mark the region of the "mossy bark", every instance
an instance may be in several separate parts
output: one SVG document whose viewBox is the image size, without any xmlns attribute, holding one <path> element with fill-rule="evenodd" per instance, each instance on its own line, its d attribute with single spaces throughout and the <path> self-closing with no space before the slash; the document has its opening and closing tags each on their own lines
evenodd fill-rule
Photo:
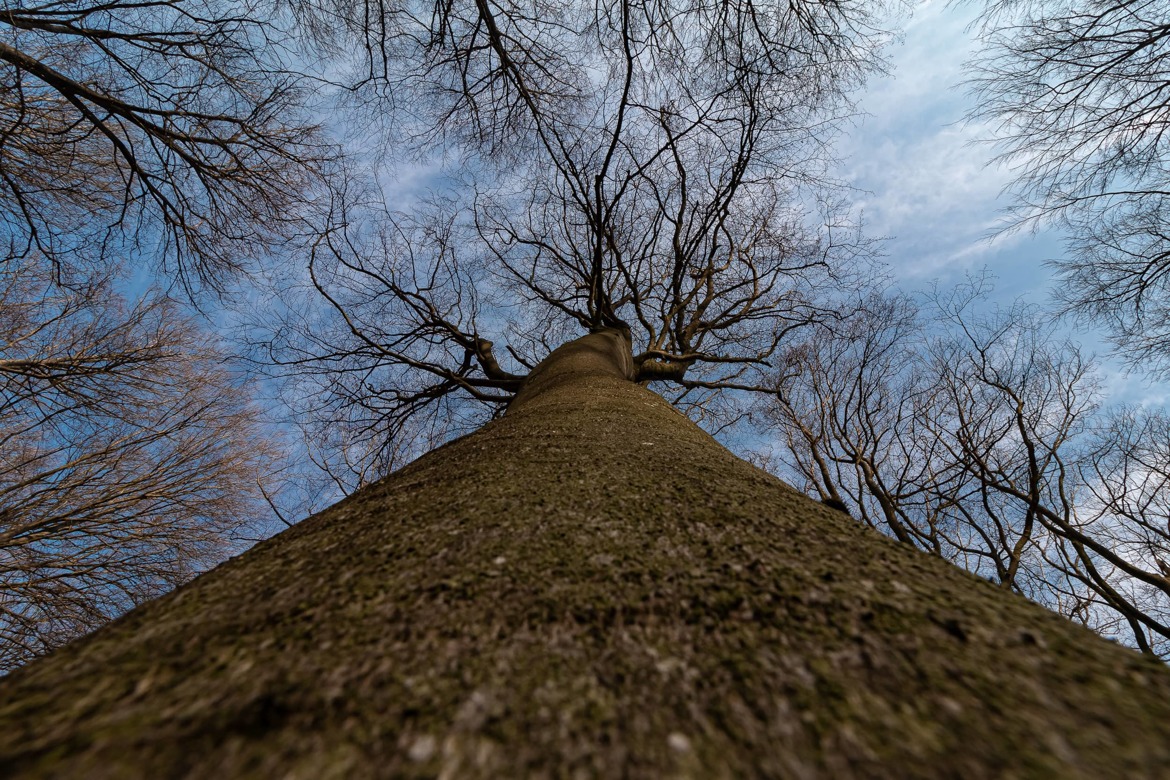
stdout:
<svg viewBox="0 0 1170 780">
<path fill-rule="evenodd" d="M 655 394 L 629 381 L 628 345 L 609 331 L 565 345 L 533 373 L 508 414 L 98 632 L 0 681 L 0 775 L 73 778 L 645 777 L 1152 778 L 1170 774 L 1170 672 L 1157 662 L 1102 639 L 1010 593 L 866 529 L 731 455 Z"/>
</svg>

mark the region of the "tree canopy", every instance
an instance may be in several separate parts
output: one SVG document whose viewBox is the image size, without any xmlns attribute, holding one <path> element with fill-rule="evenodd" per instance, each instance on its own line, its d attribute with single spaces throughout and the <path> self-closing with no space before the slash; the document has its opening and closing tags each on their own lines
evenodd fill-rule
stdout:
<svg viewBox="0 0 1170 780">
<path fill-rule="evenodd" d="M 362 42 L 351 80 L 354 101 L 384 124 L 406 152 L 442 148 L 453 187 L 409 205 L 390 204 L 355 189 L 336 194 L 326 232 L 311 252 L 309 296 L 290 302 L 290 319 L 264 347 L 303 384 L 294 394 L 308 423 L 337 442 L 328 468 L 351 489 L 401 462 L 415 434 L 431 441 L 478 423 L 507 403 L 525 372 L 571 334 L 609 325 L 631 329 L 641 380 L 668 380 L 678 389 L 675 401 L 713 408 L 712 389 L 759 387 L 762 368 L 790 332 L 839 314 L 840 301 L 865 273 L 870 246 L 840 201 L 842 191 L 827 175 L 833 137 L 850 113 L 849 94 L 881 65 L 876 53 L 886 36 L 874 25 L 877 9 L 866 3 L 802 3 L 770 7 L 747 3 L 632 1 L 538 5 L 486 1 L 460 5 L 309 4 L 302 12 L 321 39 Z M 331 309 L 325 316 L 303 316 L 322 297 Z"/>
<path fill-rule="evenodd" d="M 936 291 L 928 316 L 912 298 L 886 290 L 878 251 L 833 175 L 833 141 L 853 116 L 852 98 L 882 66 L 884 6 L 868 2 L 761 4 L 675 0 L 400 2 L 321 0 L 287 5 L 203 0 L 108 4 L 74 0 L 0 11 L 0 92 L 7 129 L 0 129 L 0 218 L 9 266 L 4 411 L 29 451 L 12 459 L 11 495 L 31 506 L 60 506 L 11 521 L 5 538 L 33 540 L 10 582 L 31 582 L 10 613 L 67 636 L 172 583 L 212 558 L 238 507 L 189 474 L 197 467 L 240 487 L 241 502 L 268 499 L 258 453 L 209 444 L 230 429 L 256 436 L 245 394 L 217 362 L 226 357 L 163 295 L 127 303 L 118 291 L 117 269 L 148 266 L 195 298 L 251 271 L 275 304 L 250 307 L 246 333 L 252 357 L 273 372 L 305 437 L 305 454 L 339 495 L 369 485 L 426 450 L 504 413 L 534 367 L 557 345 L 587 332 L 622 331 L 633 344 L 631 379 L 654 386 L 709 430 L 751 430 L 756 439 L 780 436 L 778 471 L 864 522 L 1145 650 L 1165 655 L 1170 634 L 1170 528 L 1161 521 L 1169 462 L 1164 415 L 1134 408 L 1100 411 L 1091 361 L 1027 306 L 973 316 L 979 290 Z M 1108 319 L 1133 360 L 1162 359 L 1166 307 L 1161 229 L 1161 33 L 1154 4 L 1100 7 L 1038 2 L 988 9 L 975 115 L 1000 122 L 1006 157 L 1021 164 L 1016 215 L 1020 223 L 1058 221 L 1070 231 L 1072 254 L 1061 265 L 1069 305 Z M 147 460 L 170 502 L 122 511 L 122 489 L 148 479 Z M 122 431 L 146 431 L 192 458 L 142 445 L 139 460 L 118 455 Z M 348 133 L 345 160 L 312 119 L 327 94 L 339 112 L 330 129 Z M 421 166 L 431 190 L 402 193 L 385 174 Z M 55 587 L 68 595 L 59 615 L 36 600 Z M 84 461 L 109 478 L 66 469 Z"/>
<path fill-rule="evenodd" d="M 1166 135 L 1170 112 L 1170 40 L 1165 21 L 1170 8 L 1161 0 L 1040 0 L 1036 2 L 990 2 L 982 21 L 983 49 L 977 54 L 972 89 L 977 102 L 971 117 L 989 122 L 1004 161 L 1018 171 L 1012 188 L 1016 199 L 1012 214 L 1015 226 L 1056 224 L 1067 234 L 1066 255 L 1054 262 L 1067 307 L 1108 327 L 1118 351 L 1140 370 L 1166 376 L 1170 353 L 1170 237 L 1165 228 L 1170 212 L 1170 150 Z"/>
<path fill-rule="evenodd" d="M 0 470 L 0 673 L 101 625 L 133 606 L 168 591 L 239 548 L 238 537 L 262 518 L 263 486 L 277 453 L 239 381 L 225 368 L 226 351 L 173 303 L 155 292 L 131 303 L 115 291 L 109 279 L 92 277 L 67 289 L 56 285 L 49 269 L 27 262 L 11 261 L 0 270 Z"/>
<path fill-rule="evenodd" d="M 129 257 L 165 272 L 193 292 L 206 285 L 219 290 L 235 272 L 248 269 L 290 229 L 296 208 L 330 152 L 318 139 L 306 111 L 309 82 L 288 68 L 287 38 L 263 4 L 220 0 L 53 0 L 42 4 L 6 3 L 0 14 L 0 231 L 5 259 L 41 258 L 65 278 L 76 266 L 86 270 L 121 264 Z"/>
</svg>

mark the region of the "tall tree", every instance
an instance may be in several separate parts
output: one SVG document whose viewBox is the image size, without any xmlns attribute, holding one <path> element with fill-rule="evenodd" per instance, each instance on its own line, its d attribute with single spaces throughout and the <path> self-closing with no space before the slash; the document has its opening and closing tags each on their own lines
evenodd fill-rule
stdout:
<svg viewBox="0 0 1170 780">
<path fill-rule="evenodd" d="M 38 774 L 377 776 L 684 775 L 1001 776 L 1003 772 L 1140 776 L 1169 761 L 1170 673 L 1157 662 L 1111 644 L 1011 593 L 874 533 L 737 459 L 640 382 L 667 378 L 686 393 L 753 385 L 787 333 L 834 316 L 803 293 L 839 271 L 831 232 L 793 236 L 803 192 L 786 187 L 818 142 L 814 119 L 834 117 L 833 66 L 855 76 L 854 24 L 835 3 L 762 7 L 721 3 L 494 4 L 466 6 L 328 5 L 367 43 L 367 97 L 411 102 L 422 131 L 440 131 L 512 167 L 493 171 L 473 210 L 402 215 L 377 230 L 350 214 L 353 200 L 339 198 L 332 228 L 316 246 L 310 284 L 333 305 L 362 360 L 345 366 L 354 349 L 307 356 L 337 362 L 359 399 L 384 399 L 406 421 L 459 393 L 502 410 L 494 420 L 90 638 L 0 680 L 0 757 L 11 771 Z M 482 303 L 519 294 L 524 317 L 490 314 Z M 509 334 L 513 365 L 502 366 L 487 329 Z M 567 328 L 590 333 L 543 354 Z M 388 316 L 358 318 L 363 306 Z"/>
<path fill-rule="evenodd" d="M 135 251 L 147 263 L 162 268 L 192 290 L 205 284 L 217 289 L 286 231 L 304 190 L 327 155 L 306 118 L 304 79 L 287 70 L 279 29 L 259 4 L 226 0 L 54 0 L 42 3 L 5 2 L 0 10 L 0 225 L 4 241 L 0 253 L 6 259 L 36 257 L 52 263 L 59 275 L 120 263 Z"/>
<path fill-rule="evenodd" d="M 993 778 L 1006 775 L 1158 777 L 1170 760 L 1170 670 L 988 582 L 873 532 L 734 457 L 669 404 L 633 381 L 634 359 L 624 332 L 604 329 L 559 348 L 529 374 L 503 418 L 438 450 L 87 639 L 0 679 L 0 761 L 11 776 L 182 777 L 583 776 Z"/>
<path fill-rule="evenodd" d="M 260 516 L 263 499 L 259 482 L 267 475 L 271 448 L 240 385 L 226 372 L 224 353 L 167 299 L 151 294 L 131 306 L 113 290 L 108 275 L 75 282 L 69 290 L 55 285 L 50 271 L 33 263 L 11 261 L 0 269 L 0 526 L 0 671 L 5 671 L 102 624 L 135 605 L 175 587 L 233 552 L 232 538 Z"/>
<path fill-rule="evenodd" d="M 1068 233 L 1067 255 L 1056 263 L 1067 305 L 1107 325 L 1121 353 L 1141 369 L 1165 373 L 1170 367 L 1170 239 L 1165 228 L 1170 213 L 1170 153 L 1166 133 L 1170 117 L 1170 39 L 1165 22 L 1169 8 L 1160 0 L 1101 2 L 1097 0 L 1040 0 L 1036 2 L 991 2 L 983 21 L 983 49 L 977 57 L 973 89 L 979 102 L 971 118 L 989 122 L 1002 150 L 1002 159 L 1019 171 L 1015 184 L 1017 224 L 1056 223 Z"/>
<path fill-rule="evenodd" d="M 304 12 L 337 21 L 333 33 L 365 42 L 353 94 L 372 103 L 409 149 L 439 145 L 454 161 L 452 195 L 411 206 L 366 204 L 349 192 L 337 196 L 328 233 L 313 249 L 309 300 L 323 298 L 332 310 L 323 318 L 301 318 L 313 308 L 299 299 L 268 350 L 306 385 L 295 393 L 308 423 L 339 441 L 335 457 L 322 459 L 341 484 L 355 488 L 418 450 L 409 440 L 421 432 L 426 440 L 472 429 L 508 403 L 522 375 L 562 340 L 592 327 L 629 327 L 642 377 L 672 382 L 677 402 L 717 414 L 717 389 L 753 387 L 778 344 L 795 330 L 838 314 L 831 291 L 847 289 L 865 274 L 866 242 L 838 202 L 839 192 L 826 177 L 833 135 L 850 110 L 848 93 L 881 65 L 875 52 L 884 39 L 863 3 L 760 5 L 619 0 L 598 4 L 567 2 L 545 6 L 487 2 L 435 6 L 310 2 Z"/>
</svg>

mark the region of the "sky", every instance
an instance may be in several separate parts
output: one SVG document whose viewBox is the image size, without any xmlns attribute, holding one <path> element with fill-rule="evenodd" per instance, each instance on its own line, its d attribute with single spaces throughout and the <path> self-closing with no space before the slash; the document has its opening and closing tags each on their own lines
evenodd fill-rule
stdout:
<svg viewBox="0 0 1170 780">
<path fill-rule="evenodd" d="M 965 274 L 988 269 L 997 279 L 996 292 L 1003 301 L 1021 297 L 1038 305 L 1049 301 L 1052 274 L 1045 261 L 1061 255 L 1061 236 L 1054 230 L 1010 234 L 992 238 L 1008 200 L 1003 191 L 1013 176 L 1010 170 L 990 164 L 995 150 L 980 141 L 992 135 L 987 126 L 962 121 L 972 102 L 964 89 L 965 65 L 977 46 L 968 28 L 975 16 L 975 7 L 928 0 L 915 6 L 912 17 L 901 26 L 905 34 L 890 49 L 890 76 L 872 81 L 858 103 L 864 115 L 839 148 L 842 158 L 839 175 L 859 191 L 854 200 L 872 235 L 886 237 L 887 260 L 899 286 L 911 290 L 923 289 L 936 280 L 945 286 L 962 280 Z M 1170 400 L 1166 386 L 1127 374 L 1104 354 L 1108 349 L 1098 333 L 1080 328 L 1071 334 L 1101 360 L 1103 389 L 1111 402 L 1162 404 Z"/>
<path fill-rule="evenodd" d="M 1010 171 L 988 164 L 994 150 L 977 141 L 989 134 L 986 127 L 964 123 L 963 118 L 971 103 L 963 88 L 964 64 L 975 48 L 967 28 L 974 16 L 969 8 L 947 8 L 945 3 L 930 0 L 917 6 L 900 42 L 891 45 L 891 76 L 872 82 L 859 103 L 865 115 L 840 148 L 844 159 L 839 174 L 861 192 L 855 200 L 873 234 L 888 237 L 889 260 L 900 280 L 907 284 L 959 280 L 965 272 L 988 267 L 1012 289 L 1043 296 L 1050 275 L 1041 262 L 1059 251 L 1059 238 L 1052 234 L 1007 236 L 990 242 L 987 235 L 999 224 L 1001 208 L 1008 202 L 1000 194 L 1010 179 Z"/>
</svg>

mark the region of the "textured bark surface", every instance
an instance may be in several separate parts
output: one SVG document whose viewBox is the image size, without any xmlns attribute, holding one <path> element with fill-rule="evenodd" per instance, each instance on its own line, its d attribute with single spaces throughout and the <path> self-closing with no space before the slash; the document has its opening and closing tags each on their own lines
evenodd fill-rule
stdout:
<svg viewBox="0 0 1170 780">
<path fill-rule="evenodd" d="M 731 455 L 659 397 L 629 381 L 616 335 L 596 334 L 562 348 L 535 373 L 505 418 L 447 446 L 93 635 L 0 681 L 0 774 L 70 778 L 657 777 L 893 778 L 1166 777 L 1170 769 L 1170 674 L 1166 668 L 953 567 L 872 532 Z"/>
</svg>

